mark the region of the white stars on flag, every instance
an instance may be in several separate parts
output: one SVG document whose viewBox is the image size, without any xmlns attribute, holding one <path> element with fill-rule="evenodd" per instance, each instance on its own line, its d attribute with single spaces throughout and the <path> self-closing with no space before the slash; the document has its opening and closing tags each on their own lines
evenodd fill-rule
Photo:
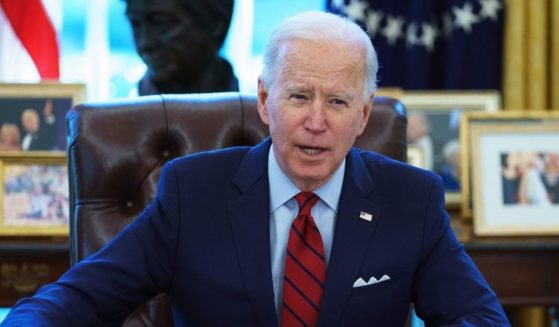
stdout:
<svg viewBox="0 0 559 327">
<path fill-rule="evenodd" d="M 435 25 L 433 24 L 422 23 L 422 35 L 420 39 L 421 40 L 421 44 L 425 46 L 427 50 L 427 51 L 432 52 L 434 49 L 435 41 L 439 33 Z"/>
<path fill-rule="evenodd" d="M 497 13 L 502 7 L 501 3 L 497 0 L 479 0 L 481 7 L 480 17 L 483 18 L 489 18 L 494 21 L 497 21 L 498 17 L 497 18 Z"/>
<path fill-rule="evenodd" d="M 400 17 L 396 17 L 389 15 L 387 18 L 387 25 L 382 29 L 381 34 L 385 36 L 391 46 L 396 43 L 397 39 L 402 36 L 402 28 L 404 24 L 404 19 Z"/>
<path fill-rule="evenodd" d="M 382 11 L 369 10 L 367 16 L 366 22 L 367 28 L 367 32 L 368 32 L 370 36 L 374 37 L 377 33 L 379 31 L 381 22 L 383 15 Z"/>
<path fill-rule="evenodd" d="M 462 8 L 457 7 L 453 7 L 453 12 L 456 18 L 455 21 L 455 25 L 461 28 L 469 34 L 472 30 L 472 25 L 479 22 L 479 17 L 474 14 L 472 4 L 467 1 Z"/>
<path fill-rule="evenodd" d="M 417 36 L 417 24 L 412 22 L 408 26 L 406 34 L 406 42 L 407 46 L 411 46 L 415 45 L 419 42 L 419 38 Z"/>
<path fill-rule="evenodd" d="M 503 0 L 466 0 L 462 6 L 453 6 L 439 17 L 421 21 L 408 20 L 401 16 L 392 15 L 375 9 L 369 0 L 331 0 L 332 8 L 338 10 L 354 21 L 366 26 L 367 32 L 372 38 L 379 36 L 385 38 L 389 45 L 395 45 L 401 40 L 409 47 L 423 47 L 430 52 L 434 51 L 437 39 L 441 37 L 451 37 L 454 31 L 463 31 L 468 34 L 472 33 L 476 25 L 485 21 L 497 21 L 499 12 L 503 7 Z M 478 9 L 474 10 L 473 2 L 480 3 Z"/>
<path fill-rule="evenodd" d="M 347 16 L 353 20 L 362 21 L 364 20 L 365 16 L 365 12 L 368 7 L 368 4 L 360 0 L 351 0 L 351 2 L 346 6 L 344 11 Z"/>
</svg>

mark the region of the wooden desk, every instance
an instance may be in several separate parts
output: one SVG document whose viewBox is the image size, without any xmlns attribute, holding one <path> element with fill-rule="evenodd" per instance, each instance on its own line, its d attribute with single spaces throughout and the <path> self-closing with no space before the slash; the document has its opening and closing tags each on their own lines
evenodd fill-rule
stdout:
<svg viewBox="0 0 559 327">
<path fill-rule="evenodd" d="M 47 283 L 57 280 L 69 267 L 69 261 L 68 246 L 67 242 L 33 242 L 16 240 L 18 241 L 2 241 L 0 244 L 0 307 L 12 307 L 20 298 L 31 295 L 41 286 Z"/>
<path fill-rule="evenodd" d="M 559 241 L 513 240 L 502 239 L 498 240 L 472 240 L 466 244 L 466 249 L 500 299 L 503 305 L 508 309 L 514 309 L 526 306 L 538 305 L 547 306 L 559 306 Z M 19 298 L 33 294 L 37 288 L 46 283 L 57 280 L 69 267 L 68 243 L 22 242 L 0 243 L 0 306 L 10 307 L 14 305 Z"/>
<path fill-rule="evenodd" d="M 504 306 L 525 306 L 534 305 L 559 306 L 559 241 L 526 240 L 518 239 L 513 240 L 507 239 L 500 240 L 473 240 L 466 245 L 466 249 L 493 289 L 497 294 Z"/>
</svg>

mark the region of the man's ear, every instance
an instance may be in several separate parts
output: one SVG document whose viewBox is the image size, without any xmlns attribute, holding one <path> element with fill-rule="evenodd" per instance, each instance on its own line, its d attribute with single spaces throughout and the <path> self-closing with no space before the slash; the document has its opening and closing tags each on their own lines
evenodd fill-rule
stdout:
<svg viewBox="0 0 559 327">
<path fill-rule="evenodd" d="M 268 94 L 267 87 L 263 82 L 261 77 L 258 78 L 257 99 L 257 104 L 258 110 L 260 117 L 264 124 L 268 125 L 269 121 L 267 103 Z"/>
<path fill-rule="evenodd" d="M 363 108 L 363 115 L 361 120 L 360 123 L 358 135 L 362 134 L 367 124 L 372 111 L 372 108 L 374 100 L 375 94 L 373 93 L 365 104 Z"/>
</svg>

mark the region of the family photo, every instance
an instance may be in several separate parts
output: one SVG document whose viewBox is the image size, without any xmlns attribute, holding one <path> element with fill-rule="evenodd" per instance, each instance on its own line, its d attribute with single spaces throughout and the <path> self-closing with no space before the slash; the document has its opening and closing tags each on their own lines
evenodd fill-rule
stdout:
<svg viewBox="0 0 559 327">
<path fill-rule="evenodd" d="M 507 152 L 501 154 L 502 178 L 502 187 L 503 201 L 504 205 L 529 205 L 534 206 L 559 205 L 559 152 Z"/>
<path fill-rule="evenodd" d="M 3 226 L 40 226 L 63 225 L 68 224 L 69 219 L 68 202 L 68 189 L 67 174 L 65 165 L 50 165 L 23 164 L 4 167 L 3 198 L 4 205 L 3 210 Z"/>
</svg>

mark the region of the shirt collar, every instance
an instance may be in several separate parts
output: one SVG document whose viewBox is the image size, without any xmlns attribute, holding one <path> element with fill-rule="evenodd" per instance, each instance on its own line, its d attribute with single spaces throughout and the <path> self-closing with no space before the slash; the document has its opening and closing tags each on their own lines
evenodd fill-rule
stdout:
<svg viewBox="0 0 559 327">
<path fill-rule="evenodd" d="M 272 145 L 269 150 L 268 163 L 268 170 L 270 193 L 270 212 L 273 212 L 284 204 L 300 192 L 297 186 L 287 177 L 278 164 L 273 149 Z M 313 192 L 335 212 L 337 211 L 344 175 L 346 161 L 345 157 L 341 164 L 329 181 Z"/>
</svg>

